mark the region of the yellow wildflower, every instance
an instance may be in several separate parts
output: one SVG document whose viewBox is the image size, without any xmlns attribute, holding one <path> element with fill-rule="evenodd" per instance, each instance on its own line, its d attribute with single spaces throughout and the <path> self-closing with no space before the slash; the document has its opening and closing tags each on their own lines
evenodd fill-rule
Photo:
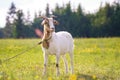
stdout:
<svg viewBox="0 0 120 80">
<path fill-rule="evenodd" d="M 93 75 L 92 78 L 95 79 L 96 79 L 96 75 Z"/>
<path fill-rule="evenodd" d="M 40 77 L 37 75 L 36 74 L 35 79 L 38 79 Z"/>
<path fill-rule="evenodd" d="M 74 74 L 70 76 L 69 79 L 70 80 L 77 80 L 77 76 Z"/>
<path fill-rule="evenodd" d="M 52 80 L 52 78 L 50 77 L 48 77 L 48 80 Z"/>
</svg>

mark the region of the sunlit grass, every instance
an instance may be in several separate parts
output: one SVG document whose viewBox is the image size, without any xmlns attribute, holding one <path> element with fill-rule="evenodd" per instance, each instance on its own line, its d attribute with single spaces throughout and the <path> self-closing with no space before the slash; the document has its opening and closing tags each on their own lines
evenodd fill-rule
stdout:
<svg viewBox="0 0 120 80">
<path fill-rule="evenodd" d="M 75 46 L 74 47 L 74 66 L 75 72 L 73 75 L 69 73 L 67 74 L 65 74 L 64 65 L 61 57 L 60 62 L 60 72 L 61 74 L 58 78 L 56 75 L 55 61 L 55 57 L 53 56 L 49 56 L 49 59 L 47 68 L 47 72 L 46 76 L 44 76 L 42 75 L 43 67 L 43 54 L 40 46 L 39 45 L 34 48 L 15 58 L 3 63 L 0 66 L 0 80 L 119 80 L 120 78 L 120 38 L 89 38 L 91 39 L 83 38 L 77 38 L 79 39 L 74 39 Z M 40 40 L 38 39 L 1 39 L 0 42 L 0 60 L 2 60 L 2 61 L 19 53 L 28 49 L 36 45 Z M 70 59 L 68 53 L 66 56 L 68 60 L 69 66 L 70 69 Z"/>
</svg>

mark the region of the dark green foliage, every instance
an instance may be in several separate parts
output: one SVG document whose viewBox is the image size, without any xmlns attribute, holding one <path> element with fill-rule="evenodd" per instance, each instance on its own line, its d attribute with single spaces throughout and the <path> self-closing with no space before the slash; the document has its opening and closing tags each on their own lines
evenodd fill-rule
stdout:
<svg viewBox="0 0 120 80">
<path fill-rule="evenodd" d="M 74 37 L 107 37 L 120 36 L 120 4 L 119 2 L 115 2 L 112 4 L 106 3 L 104 7 L 101 5 L 97 12 L 91 13 L 85 13 L 82 8 L 80 4 L 78 5 L 77 9 L 72 9 L 71 6 L 70 2 L 62 7 L 60 7 L 57 3 L 54 9 L 52 11 L 53 15 L 55 15 L 57 16 L 56 20 L 58 20 L 60 24 L 58 25 L 56 25 L 56 32 L 64 30 L 70 32 L 73 36 Z M 2 29 L 0 29 L 0 38 L 8 38 L 12 37 L 19 38 L 28 38 L 37 37 L 35 33 L 35 29 L 41 29 L 39 30 L 43 31 L 43 29 L 41 25 L 42 19 L 38 16 L 42 14 L 41 13 L 40 11 L 37 16 L 37 13 L 35 13 L 35 16 L 33 22 L 25 22 L 26 20 L 29 21 L 28 19 L 25 19 L 24 13 L 20 10 L 16 11 L 16 7 L 15 7 L 14 3 L 11 3 L 11 7 L 9 9 L 9 13 L 8 11 L 9 16 L 6 17 L 6 26 Z M 49 4 L 47 4 L 46 7 L 46 13 L 43 15 L 50 16 L 50 11 Z M 10 18 L 13 18 L 13 22 L 11 24 Z M 14 15 L 18 16 L 17 17 L 17 19 L 14 18 Z M 29 15 L 30 14 L 26 15 L 29 16 Z M 25 24 L 28 23 L 30 24 Z"/>
<path fill-rule="evenodd" d="M 17 38 L 24 38 L 25 36 L 23 30 L 24 32 L 24 27 L 23 18 L 23 14 L 22 10 L 18 10 L 20 11 L 17 11 L 17 19 L 15 19 L 16 31 L 17 34 L 16 35 Z"/>
<path fill-rule="evenodd" d="M 74 37 L 90 37 L 90 27 L 91 27 L 90 23 L 91 25 L 90 21 L 82 10 L 81 6 L 79 5 L 77 9 L 77 11 L 72 11 L 71 7 L 70 2 L 65 6 L 67 7 L 60 7 L 57 5 L 55 9 L 55 11 L 53 11 L 53 14 L 57 15 L 59 19 L 58 20 L 60 23 L 60 28 L 57 27 L 57 31 L 65 30 L 70 32 L 73 36 Z M 61 13 L 62 11 L 62 15 Z"/>
</svg>

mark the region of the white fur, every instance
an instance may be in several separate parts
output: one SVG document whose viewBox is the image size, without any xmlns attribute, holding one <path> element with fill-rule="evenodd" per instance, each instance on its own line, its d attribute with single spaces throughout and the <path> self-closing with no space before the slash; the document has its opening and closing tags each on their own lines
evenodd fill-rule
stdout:
<svg viewBox="0 0 120 80">
<path fill-rule="evenodd" d="M 62 55 L 64 61 L 66 72 L 67 74 L 68 70 L 68 66 L 65 56 L 66 53 L 69 53 L 70 57 L 71 65 L 71 71 L 73 74 L 73 45 L 74 47 L 73 39 L 70 33 L 69 33 L 65 31 L 61 31 L 59 32 L 53 32 L 51 33 L 52 37 L 51 38 L 48 42 L 49 42 L 49 48 L 47 49 L 42 46 L 42 49 L 44 53 L 44 75 L 46 72 L 46 66 L 48 58 L 48 55 L 55 55 L 56 57 L 56 65 L 59 64 L 60 55 Z M 59 75 L 59 68 L 57 65 L 57 75 Z"/>
<path fill-rule="evenodd" d="M 55 27 L 53 23 L 53 18 L 48 18 L 50 27 L 51 29 L 54 28 L 55 28 Z"/>
</svg>

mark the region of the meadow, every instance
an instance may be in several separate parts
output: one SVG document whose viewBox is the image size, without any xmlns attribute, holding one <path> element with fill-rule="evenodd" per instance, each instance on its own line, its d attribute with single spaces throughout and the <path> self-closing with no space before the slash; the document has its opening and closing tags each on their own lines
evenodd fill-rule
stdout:
<svg viewBox="0 0 120 80">
<path fill-rule="evenodd" d="M 0 76 L 0 80 L 120 80 L 120 38 L 78 38 L 74 39 L 74 71 L 75 71 L 73 75 L 69 74 L 71 73 L 65 74 L 64 66 L 62 58 L 60 58 L 60 76 L 57 77 L 56 74 L 55 60 L 55 56 L 50 55 L 49 58 L 47 69 L 47 73 L 44 77 L 42 74 L 43 68 L 43 55 L 42 50 L 40 45 L 36 46 L 35 48 L 34 46 L 41 40 L 39 39 L 0 39 Z M 16 57 L 12 59 L 5 62 L 1 62 L 5 60 L 30 48 L 33 47 L 33 48 L 23 54 Z M 66 56 L 68 60 L 68 64 L 70 61 L 70 59 L 68 53 Z M 70 64 L 69 63 L 69 68 L 70 68 Z"/>
</svg>

